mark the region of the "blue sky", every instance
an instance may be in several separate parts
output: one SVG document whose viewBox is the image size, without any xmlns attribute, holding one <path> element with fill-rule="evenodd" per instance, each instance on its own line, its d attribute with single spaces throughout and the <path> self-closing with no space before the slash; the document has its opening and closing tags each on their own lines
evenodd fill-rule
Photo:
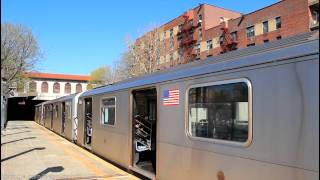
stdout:
<svg viewBox="0 0 320 180">
<path fill-rule="evenodd" d="M 200 3 L 206 3 L 243 13 L 248 13 L 272 4 L 278 0 L 263 0 L 255 1 L 243 0 L 239 1 L 231 0 L 210 0 L 206 1 L 186 0 L 160 0 L 156 1 L 138 0 L 126 1 L 90 0 L 5 0 L 1 0 L 1 22 L 19 23 L 29 27 L 37 38 L 44 56 L 38 64 L 35 69 L 41 72 L 73 74 L 79 74 L 86 75 L 96 68 L 112 62 L 120 58 L 121 53 L 126 50 L 126 38 L 129 36 L 133 38 L 139 37 L 144 29 L 153 24 L 163 24 L 173 19 L 189 9 L 195 7 Z"/>
</svg>

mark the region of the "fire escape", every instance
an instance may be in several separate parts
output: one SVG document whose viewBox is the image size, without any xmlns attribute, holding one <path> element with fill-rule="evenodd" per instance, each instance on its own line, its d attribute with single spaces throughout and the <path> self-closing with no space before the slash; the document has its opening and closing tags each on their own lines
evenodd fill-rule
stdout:
<svg viewBox="0 0 320 180">
<path fill-rule="evenodd" d="M 238 43 L 237 42 L 232 36 L 230 32 L 229 31 L 228 27 L 227 22 L 223 22 L 225 23 L 224 27 L 221 28 L 222 32 L 221 38 L 223 38 L 220 41 L 221 51 L 222 49 L 221 53 L 225 53 L 230 51 L 235 50 L 238 48 L 236 47 Z"/>
<path fill-rule="evenodd" d="M 194 12 L 192 10 L 187 12 L 183 15 L 184 21 L 185 22 L 181 25 L 180 30 L 177 35 L 178 36 L 178 40 L 180 40 L 179 45 L 179 53 L 181 58 L 180 63 L 187 63 L 192 61 L 196 58 L 197 54 L 194 51 L 194 46 L 197 41 L 195 40 L 194 36 L 194 32 L 198 25 L 199 24 L 195 25 L 193 20 L 194 16 L 193 14 Z"/>
</svg>

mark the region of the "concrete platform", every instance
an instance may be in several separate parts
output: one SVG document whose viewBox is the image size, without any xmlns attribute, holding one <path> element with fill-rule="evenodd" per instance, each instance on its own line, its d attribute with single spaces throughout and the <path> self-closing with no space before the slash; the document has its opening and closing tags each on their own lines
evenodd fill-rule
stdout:
<svg viewBox="0 0 320 180">
<path fill-rule="evenodd" d="M 68 179 L 72 180 L 79 179 L 118 179 L 116 180 L 140 179 L 118 168 L 87 151 L 61 137 L 32 121 L 9 121 L 8 124 L 7 129 L 1 132 L 1 179 L 5 180 L 28 179 L 49 179 L 64 180 Z"/>
</svg>

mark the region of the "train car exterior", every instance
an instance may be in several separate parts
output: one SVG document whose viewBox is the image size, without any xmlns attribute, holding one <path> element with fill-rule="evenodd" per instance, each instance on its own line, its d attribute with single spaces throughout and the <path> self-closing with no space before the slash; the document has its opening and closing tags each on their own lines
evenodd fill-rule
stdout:
<svg viewBox="0 0 320 180">
<path fill-rule="evenodd" d="M 43 125 L 43 103 L 39 103 L 41 104 L 37 104 L 35 107 L 35 122 L 41 125 Z"/>
<path fill-rule="evenodd" d="M 44 112 L 43 116 L 44 126 L 45 127 L 48 129 L 52 130 L 53 128 L 53 105 L 50 101 L 46 101 L 43 105 L 43 114 Z"/>
<path fill-rule="evenodd" d="M 267 180 L 271 179 L 314 180 L 319 178 L 319 35 L 312 33 L 297 37 L 285 39 L 259 46 L 237 51 L 211 58 L 206 61 L 193 63 L 143 77 L 88 91 L 80 95 L 78 105 L 78 130 L 77 143 L 110 160 L 125 168 L 129 169 L 153 179 L 219 179 L 241 180 L 254 179 Z"/>
<path fill-rule="evenodd" d="M 62 136 L 71 141 L 76 141 L 77 139 L 77 123 L 78 125 L 77 110 L 78 98 L 83 92 L 79 93 L 73 94 L 66 96 L 57 99 L 45 102 L 41 104 L 41 108 L 43 109 L 43 116 L 40 120 L 39 117 L 39 112 L 38 108 L 40 108 L 40 105 L 37 105 L 36 110 L 35 120 L 38 121 L 43 121 L 42 125 L 56 133 Z"/>
<path fill-rule="evenodd" d="M 58 114 L 60 114 L 59 118 L 58 123 L 57 123 L 60 128 L 60 131 L 56 133 L 58 133 L 66 138 L 71 141 L 75 141 L 77 138 L 76 139 L 77 133 L 77 108 L 78 98 L 82 93 L 83 92 L 75 94 L 74 94 L 57 99 L 56 102 L 60 108 L 61 112 Z"/>
</svg>

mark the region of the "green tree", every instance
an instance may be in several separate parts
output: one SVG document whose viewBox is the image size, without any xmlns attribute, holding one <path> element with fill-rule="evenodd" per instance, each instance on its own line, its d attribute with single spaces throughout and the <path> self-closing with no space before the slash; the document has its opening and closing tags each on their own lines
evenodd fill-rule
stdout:
<svg viewBox="0 0 320 180">
<path fill-rule="evenodd" d="M 115 82 L 116 81 L 115 76 L 114 70 L 107 65 L 100 67 L 94 70 L 90 73 L 90 78 L 91 80 L 89 82 L 89 87 L 93 88 L 96 87 L 111 84 Z"/>
</svg>

